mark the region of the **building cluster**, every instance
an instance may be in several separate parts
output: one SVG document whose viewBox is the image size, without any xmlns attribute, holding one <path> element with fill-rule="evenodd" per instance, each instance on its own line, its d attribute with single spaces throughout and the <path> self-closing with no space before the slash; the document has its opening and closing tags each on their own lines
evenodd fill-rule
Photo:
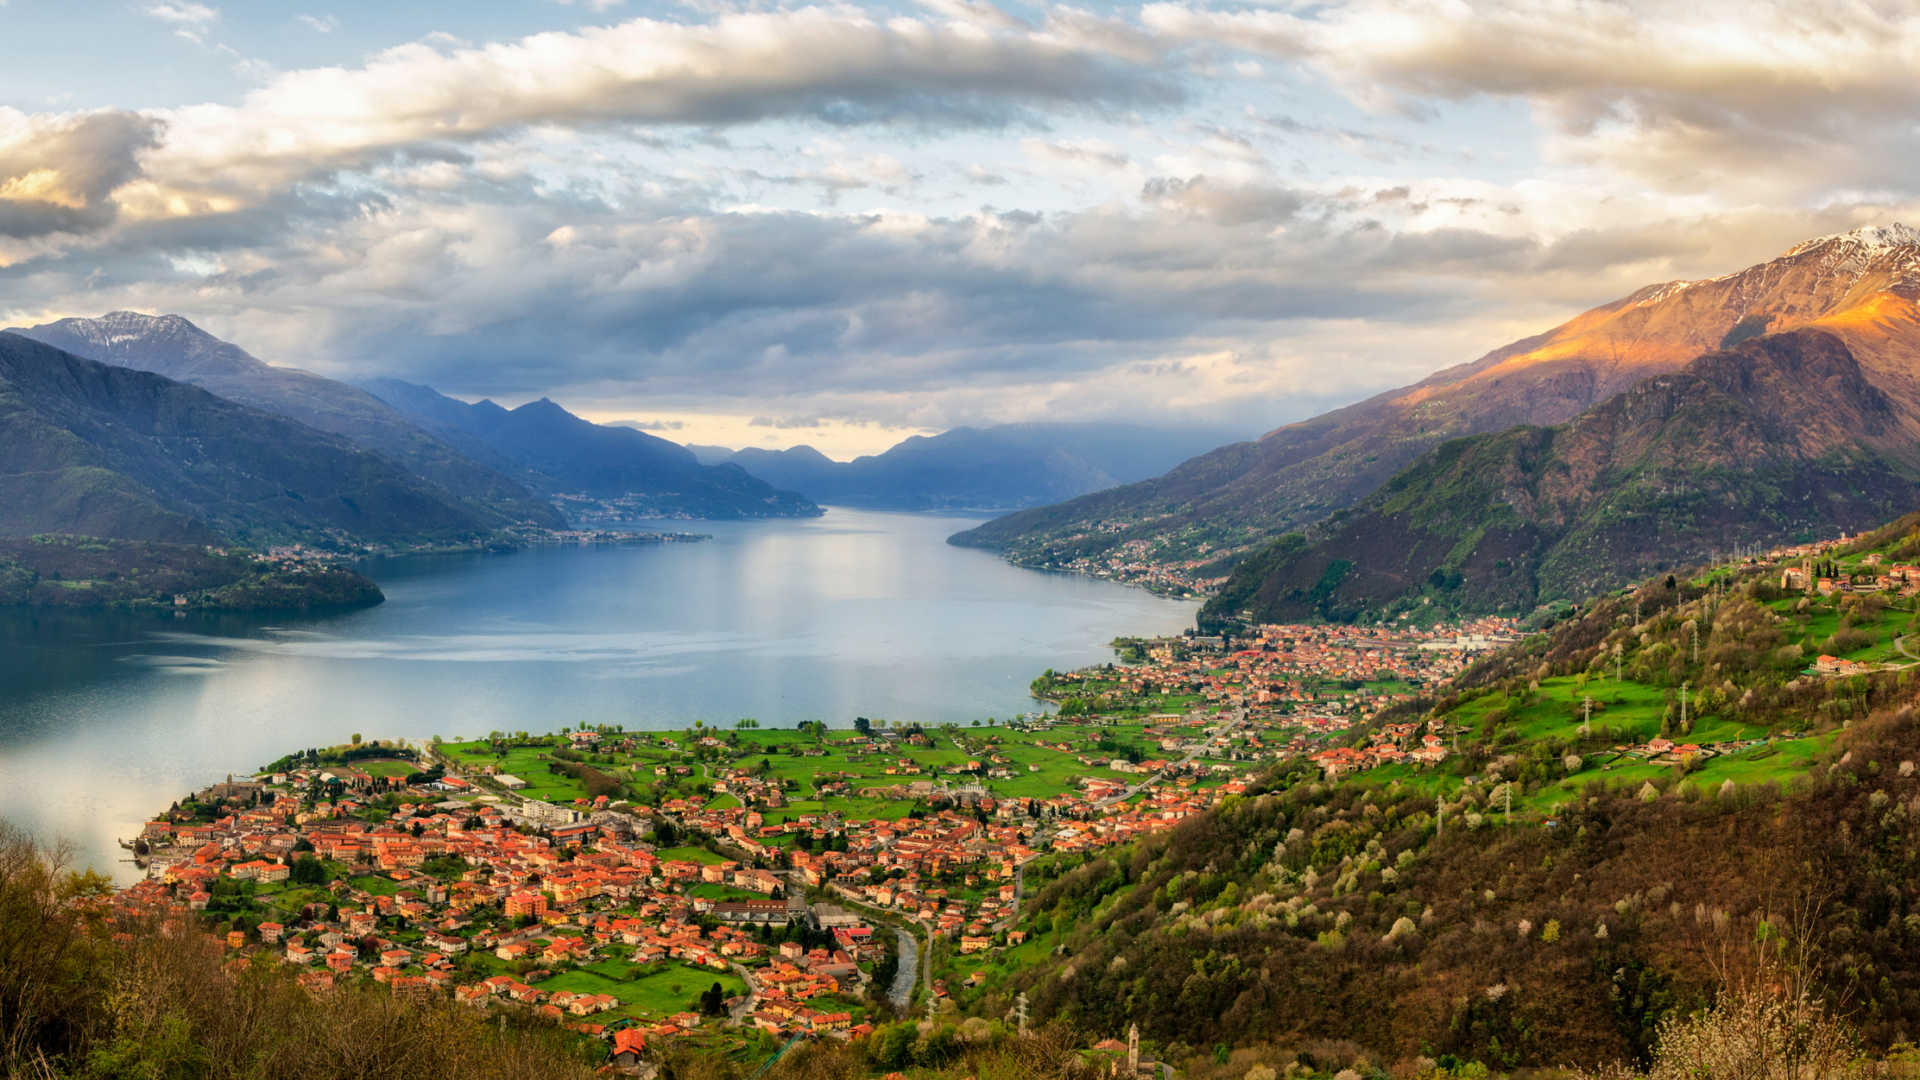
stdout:
<svg viewBox="0 0 1920 1080">
<path fill-rule="evenodd" d="M 1444 733 L 1448 728 L 1437 718 L 1422 723 L 1387 723 L 1369 734 L 1367 744 L 1357 747 L 1339 746 L 1322 749 L 1310 754 L 1310 760 L 1320 767 L 1329 779 L 1382 766 L 1401 764 L 1436 765 L 1448 758 L 1449 750 Z"/>
<path fill-rule="evenodd" d="M 788 799 L 778 783 L 747 768 L 709 767 L 711 797 L 681 796 L 654 807 L 555 806 L 515 795 L 482 794 L 499 778 L 421 771 L 408 781 L 351 766 L 319 765 L 213 786 L 144 829 L 138 843 L 149 877 L 119 894 L 116 902 L 132 912 L 199 911 L 234 925 L 228 944 L 251 957 L 269 956 L 298 969 L 302 983 L 319 991 L 350 979 L 385 985 L 400 996 L 442 995 L 482 1008 L 524 1008 L 608 1041 L 611 1060 L 634 1059 L 647 1039 L 669 1038 L 720 1022 L 785 1034 L 851 1037 L 865 1032 L 854 1011 L 886 949 L 863 905 L 926 926 L 966 954 L 1016 944 L 1021 865 L 1043 851 L 1087 851 L 1168 827 L 1246 786 L 1238 779 L 1204 787 L 1212 763 L 1191 759 L 1216 737 L 1194 718 L 1168 717 L 1151 730 L 1178 759 L 1130 761 L 1083 754 L 1090 762 L 1126 764 L 1133 777 L 1090 777 L 1076 790 L 1043 799 L 998 798 L 974 781 L 932 784 L 908 816 L 861 818 L 827 794 L 821 812 L 773 813 Z M 670 969 L 685 980 L 673 1010 L 648 1009 L 626 990 Z M 720 1015 L 695 1007 L 706 983 L 699 970 L 744 989 L 727 997 Z M 701 840 L 705 848 L 660 847 L 649 833 L 656 821 Z M 971 770 L 982 776 L 1003 756 L 987 748 Z M 872 740 L 876 754 L 911 736 L 890 733 Z M 840 898 L 845 908 L 807 902 L 816 889 Z M 576 750 L 602 750 L 589 735 L 574 740 Z"/>
<path fill-rule="evenodd" d="M 1857 572 L 1825 575 L 1817 573 L 1810 558 L 1796 565 L 1789 565 L 1782 570 L 1780 585 L 1783 590 L 1804 592 L 1825 597 L 1840 594 L 1892 593 L 1901 597 L 1920 595 L 1920 566 L 1902 563 L 1882 566 L 1882 556 L 1871 554 L 1866 556 Z"/>
<path fill-rule="evenodd" d="M 731 973 L 749 988 L 728 1003 L 743 1022 L 782 1032 L 855 1034 L 848 1002 L 880 953 L 864 926 L 842 926 L 831 947 L 769 942 L 767 930 L 812 917 L 806 903 L 766 900 L 746 918 L 725 918 L 739 903 L 700 895 L 695 887 L 714 884 L 772 894 L 781 878 L 766 868 L 664 857 L 636 831 L 588 821 L 532 833 L 503 807 L 437 796 L 431 804 L 403 800 L 384 813 L 364 798 L 310 799 L 323 770 L 299 770 L 273 785 L 224 785 L 252 793 L 209 820 L 155 820 L 142 829 L 150 876 L 121 893 L 116 902 L 133 911 L 187 910 L 226 913 L 240 883 L 253 883 L 247 899 L 272 916 L 230 936 L 233 947 L 266 952 L 302 969 L 302 982 L 318 990 L 353 977 L 388 985 L 398 995 L 440 993 L 481 1007 L 519 1005 L 597 1036 L 635 1029 L 655 1038 L 684 1033 L 714 1019 L 689 1010 L 637 1020 L 615 992 L 619 974 L 642 978 L 660 964 Z M 292 879 L 307 858 L 326 870 L 308 889 Z M 595 989 L 566 986 L 573 971 L 592 972 Z M 708 983 L 683 988 L 689 1004 Z"/>
</svg>

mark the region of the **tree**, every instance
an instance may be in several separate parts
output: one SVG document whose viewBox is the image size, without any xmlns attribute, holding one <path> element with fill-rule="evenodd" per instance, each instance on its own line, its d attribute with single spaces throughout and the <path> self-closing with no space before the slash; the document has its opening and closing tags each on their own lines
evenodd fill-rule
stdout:
<svg viewBox="0 0 1920 1080">
<path fill-rule="evenodd" d="M 309 854 L 295 859 L 290 868 L 289 878 L 292 883 L 306 885 L 322 885 L 329 879 L 324 863 Z"/>
<path fill-rule="evenodd" d="M 351 744 L 356 747 L 362 744 L 362 734 L 356 732 L 351 735 Z"/>
<path fill-rule="evenodd" d="M 1631 1077 L 1646 1077 L 1650 1080 L 1688 1080 L 1695 1077 L 1739 1076 L 1783 1080 L 1820 1080 L 1847 1075 L 1858 1048 L 1852 1032 L 1808 992 L 1770 992 L 1757 986 L 1724 992 L 1718 1005 L 1685 1018 L 1671 1017 L 1661 1025 L 1652 1067 L 1644 1073 L 1618 1066 L 1595 1073 L 1577 1073 L 1581 1080 L 1624 1080 Z"/>
</svg>

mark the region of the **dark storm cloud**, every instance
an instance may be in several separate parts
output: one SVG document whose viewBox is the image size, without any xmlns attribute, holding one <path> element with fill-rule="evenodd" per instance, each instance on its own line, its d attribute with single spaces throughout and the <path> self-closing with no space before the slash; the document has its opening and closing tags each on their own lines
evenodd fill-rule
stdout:
<svg viewBox="0 0 1920 1080">
<path fill-rule="evenodd" d="M 0 236 L 23 238 L 96 231 L 112 223 L 118 212 L 110 194 L 140 174 L 139 153 L 158 144 L 161 126 L 157 121 L 130 112 L 100 112 L 77 116 L 37 119 L 28 123 L 16 137 L 0 145 Z"/>
</svg>

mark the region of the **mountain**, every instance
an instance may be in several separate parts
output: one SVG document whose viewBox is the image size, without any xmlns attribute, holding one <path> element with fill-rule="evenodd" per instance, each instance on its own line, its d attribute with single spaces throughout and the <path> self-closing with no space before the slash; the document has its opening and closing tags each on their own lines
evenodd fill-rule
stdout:
<svg viewBox="0 0 1920 1080">
<path fill-rule="evenodd" d="M 702 465 L 713 465 L 724 464 L 733 457 L 736 451 L 731 448 L 712 445 L 686 444 L 686 448 Z"/>
<path fill-rule="evenodd" d="M 1197 558 L 1228 560 L 1359 501 L 1424 453 L 1447 439 L 1529 425 L 1557 425 L 1652 375 L 1678 371 L 1699 354 L 1766 333 L 1816 325 L 1837 334 L 1903 417 L 1920 415 L 1920 231 L 1895 224 L 1809 240 L 1770 261 L 1715 279 L 1654 285 L 1416 384 L 1199 456 L 1152 480 L 1006 516 L 954 537 L 954 543 L 998 550 L 1021 564 L 1060 565 L 1078 558 L 1108 558 L 1122 545 L 1149 547 L 1162 563 Z"/>
<path fill-rule="evenodd" d="M 910 437 L 882 453 L 839 463 L 807 445 L 779 451 L 750 448 L 736 452 L 728 459 L 776 485 L 796 490 L 817 501 L 889 509 L 966 509 L 1015 507 L 1050 502 L 1152 476 L 1198 451 L 1217 444 L 1222 435 L 1217 429 L 1101 423 L 1025 423 L 976 428 L 960 427 L 938 435 Z"/>
<path fill-rule="evenodd" d="M 1753 339 L 1697 358 L 1680 373 L 1652 377 L 1558 427 L 1524 427 L 1451 441 L 1429 452 L 1356 505 L 1304 533 L 1289 534 L 1241 563 L 1201 615 L 1211 625 L 1244 613 L 1264 622 L 1351 618 L 1426 609 L 1428 614 L 1530 610 L 1542 601 L 1583 598 L 1647 573 L 1701 560 L 1713 551 L 1874 524 L 1920 502 L 1920 454 L 1911 420 L 1872 382 L 1838 335 L 1807 329 Z"/>
<path fill-rule="evenodd" d="M 556 510 L 499 471 L 479 464 L 419 427 L 395 409 L 361 389 L 300 370 L 270 365 L 176 315 L 157 316 L 118 310 L 98 318 L 72 318 L 12 331 L 87 359 L 153 373 L 197 386 L 242 405 L 292 418 L 308 426 L 343 437 L 431 481 L 481 514 L 503 525 L 520 522 L 555 528 L 563 524 Z"/>
<path fill-rule="evenodd" d="M 779 490 L 736 465 L 703 466 L 690 451 L 674 443 L 628 427 L 592 424 L 545 398 L 510 410 L 488 400 L 470 404 L 443 395 L 429 387 L 383 378 L 366 384 L 367 390 L 468 454 L 506 469 L 537 490 L 551 495 L 583 496 L 593 500 L 618 500 L 623 511 L 643 516 L 670 516 L 724 519 L 812 516 L 822 512 L 811 501 L 790 491 Z"/>
<path fill-rule="evenodd" d="M 14 333 L 0 333 L 0 535 L 77 534 L 112 538 L 203 543 L 234 541 L 254 546 L 280 541 L 471 539 L 493 531 L 498 519 L 449 496 L 445 490 L 335 435 L 215 396 L 205 390 L 142 371 L 90 361 Z"/>
</svg>

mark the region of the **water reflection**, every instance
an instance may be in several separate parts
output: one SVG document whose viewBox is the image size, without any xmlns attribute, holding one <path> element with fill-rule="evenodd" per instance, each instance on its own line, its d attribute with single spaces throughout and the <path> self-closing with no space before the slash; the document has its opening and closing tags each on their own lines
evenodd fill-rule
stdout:
<svg viewBox="0 0 1920 1080">
<path fill-rule="evenodd" d="M 814 719 L 845 726 L 855 715 L 960 723 L 1031 708 L 1025 686 L 1040 669 L 1098 662 L 1116 633 L 1170 632 L 1191 624 L 1192 607 L 1110 584 L 1014 569 L 985 554 L 946 546 L 943 539 L 969 520 L 837 510 L 815 521 L 701 526 L 716 536 L 704 544 L 556 550 L 387 562 L 370 567 L 390 601 L 369 611 L 312 619 L 93 617 L 54 613 L 0 615 L 0 816 L 75 842 L 88 862 L 116 858 L 114 840 L 194 786 L 254 768 L 288 750 L 343 741 L 353 733 L 418 737 L 603 722 L 658 728 L 751 717 L 783 726 Z"/>
</svg>

